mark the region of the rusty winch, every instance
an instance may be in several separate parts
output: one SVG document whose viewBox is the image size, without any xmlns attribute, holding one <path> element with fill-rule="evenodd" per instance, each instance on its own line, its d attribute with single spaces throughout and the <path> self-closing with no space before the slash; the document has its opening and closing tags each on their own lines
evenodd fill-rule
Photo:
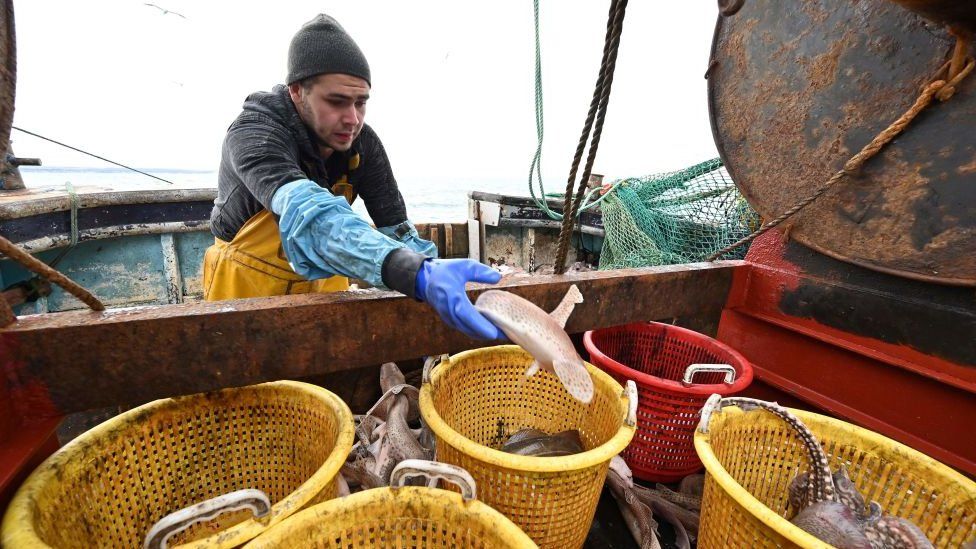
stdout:
<svg viewBox="0 0 976 549">
<path fill-rule="evenodd" d="M 776 218 L 816 191 L 858 152 L 913 106 L 926 86 L 937 79 L 949 80 L 972 65 L 976 4 L 973 0 L 883 0 L 783 2 L 779 0 L 731 0 L 721 2 L 709 71 L 709 103 L 715 140 L 731 176 L 753 207 L 767 220 Z M 936 99 L 878 153 L 782 224 L 791 238 L 823 254 L 870 269 L 941 284 L 976 286 L 976 75 L 959 80 L 950 99 Z"/>
</svg>

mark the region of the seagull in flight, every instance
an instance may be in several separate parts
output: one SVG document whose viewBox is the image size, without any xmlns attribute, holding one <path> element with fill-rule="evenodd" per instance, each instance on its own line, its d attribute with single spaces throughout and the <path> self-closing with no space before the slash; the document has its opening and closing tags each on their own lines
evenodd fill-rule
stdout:
<svg viewBox="0 0 976 549">
<path fill-rule="evenodd" d="M 152 3 L 144 3 L 144 5 L 154 7 L 162 11 L 162 15 L 171 14 L 177 15 L 180 17 L 187 19 L 184 15 L 174 11 L 168 10 L 157 5 Z"/>
</svg>

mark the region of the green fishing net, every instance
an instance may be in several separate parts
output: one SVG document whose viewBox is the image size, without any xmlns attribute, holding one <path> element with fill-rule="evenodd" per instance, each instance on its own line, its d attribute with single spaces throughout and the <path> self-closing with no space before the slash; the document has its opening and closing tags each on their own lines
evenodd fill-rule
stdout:
<svg viewBox="0 0 976 549">
<path fill-rule="evenodd" d="M 760 217 L 748 204 L 735 187 L 720 159 L 713 159 L 680 171 L 621 180 L 600 201 L 605 232 L 599 266 L 601 270 L 704 261 L 709 256 L 753 232 L 761 223 Z M 721 259 L 742 259 L 749 246 L 744 245 L 724 255 Z"/>
</svg>

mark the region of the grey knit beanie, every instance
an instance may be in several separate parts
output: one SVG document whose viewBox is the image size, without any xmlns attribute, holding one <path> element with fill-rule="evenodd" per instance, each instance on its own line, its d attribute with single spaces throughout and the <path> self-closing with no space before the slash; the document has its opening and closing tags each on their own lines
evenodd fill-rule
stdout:
<svg viewBox="0 0 976 549">
<path fill-rule="evenodd" d="M 291 84 L 318 74 L 335 73 L 346 74 L 362 78 L 370 84 L 370 70 L 364 55 L 358 46 L 335 19 L 325 14 L 319 14 L 310 21 L 304 24 L 291 40 L 288 53 L 288 72 L 286 84 Z"/>
</svg>

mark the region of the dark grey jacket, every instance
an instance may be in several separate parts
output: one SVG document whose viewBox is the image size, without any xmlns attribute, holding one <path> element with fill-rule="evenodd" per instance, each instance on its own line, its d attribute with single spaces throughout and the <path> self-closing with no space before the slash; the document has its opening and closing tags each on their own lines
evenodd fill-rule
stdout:
<svg viewBox="0 0 976 549">
<path fill-rule="evenodd" d="M 303 123 L 290 98 L 287 87 L 278 84 L 271 92 L 259 92 L 249 95 L 243 106 L 243 111 L 230 126 L 224 141 L 218 176 L 218 191 L 211 217 L 212 234 L 225 241 L 231 241 L 245 223 L 263 209 L 271 210 L 272 197 L 281 186 L 302 179 L 309 179 L 328 189 L 343 175 L 347 175 L 356 196 L 361 196 L 376 227 L 391 227 L 407 221 L 406 209 L 381 141 L 371 127 L 366 124 L 348 152 L 334 153 L 326 160 L 322 159 L 307 127 Z M 426 256 L 405 247 L 394 250 L 382 259 L 382 278 L 386 286 L 413 297 L 417 273 Z M 360 154 L 359 168 L 350 171 L 349 160 L 353 154 Z"/>
<path fill-rule="evenodd" d="M 218 193 L 211 215 L 212 233 L 224 241 L 231 241 L 246 221 L 264 209 L 270 210 L 271 200 L 278 188 L 293 181 L 307 178 L 328 189 L 342 174 L 347 174 L 356 194 L 362 198 L 370 216 L 377 227 L 395 226 L 407 220 L 406 209 L 381 141 L 370 126 L 366 124 L 348 152 L 336 152 L 323 162 L 312 137 L 296 111 L 286 87 L 278 85 L 270 92 L 256 92 L 246 98 L 242 112 L 230 126 L 224 140 L 218 176 Z M 348 170 L 349 157 L 357 152 L 360 156 L 359 169 Z"/>
</svg>

